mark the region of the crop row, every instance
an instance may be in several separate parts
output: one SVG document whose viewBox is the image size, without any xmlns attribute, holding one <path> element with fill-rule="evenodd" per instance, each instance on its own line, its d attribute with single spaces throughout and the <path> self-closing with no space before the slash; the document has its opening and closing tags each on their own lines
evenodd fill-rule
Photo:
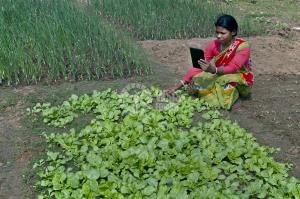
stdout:
<svg viewBox="0 0 300 199">
<path fill-rule="evenodd" d="M 104 0 L 89 0 L 90 5 L 98 9 L 101 16 L 111 22 L 131 33 L 140 40 L 159 39 L 191 38 L 194 37 L 209 37 L 214 36 L 214 23 L 218 15 L 225 13 L 234 14 L 234 9 L 228 5 L 219 1 L 193 0 L 149 0 L 145 1 L 141 0 L 129 0 L 125 1 L 119 0 L 112 0 L 108 1 Z M 242 35 L 251 35 L 254 30 L 258 33 L 258 30 L 248 18 L 241 18 L 237 15 Z"/>
<path fill-rule="evenodd" d="M 125 1 L 117 0 L 88 0 L 84 1 L 70 0 L 0 0 L 1 5 L 0 16 L 0 28 L 1 32 L 0 39 L 0 84 L 13 85 L 23 83 L 27 84 L 36 83 L 42 80 L 48 83 L 62 79 L 68 80 L 95 79 L 123 77 L 134 75 L 148 74 L 151 70 L 151 64 L 138 45 L 135 40 L 201 37 L 213 36 L 214 30 L 214 21 L 219 13 L 232 13 L 231 8 L 217 1 L 181 0 L 129 0 Z M 248 19 L 240 19 L 241 31 L 244 35 L 249 35 L 254 28 Z"/>
<path fill-rule="evenodd" d="M 77 3 L 73 0 L 1 0 L 0 21 L 0 27 L 1 31 L 0 40 L 1 45 L 0 50 L 0 81 L 4 84 L 10 85 L 24 83 L 28 84 L 32 83 L 36 83 L 42 80 L 49 82 L 56 81 L 60 79 L 70 80 L 93 79 L 121 77 L 150 72 L 150 67 L 145 56 L 132 39 L 126 34 L 115 29 L 114 27 L 107 23 L 92 10 L 88 10 L 83 6 Z"/>
<path fill-rule="evenodd" d="M 45 123 L 59 127 L 72 127 L 72 122 L 79 114 L 82 118 L 87 114 L 95 115 L 89 124 L 80 130 L 72 129 L 65 133 L 45 133 L 48 142 L 47 157 L 36 163 L 35 167 L 38 171 L 39 179 L 36 184 L 40 191 L 40 198 L 121 198 L 231 198 L 300 198 L 300 181 L 288 175 L 289 165 L 276 162 L 271 156 L 275 149 L 259 145 L 253 136 L 237 124 L 223 118 L 220 114 L 202 100 L 185 96 L 181 96 L 177 102 L 168 102 L 162 110 L 152 106 L 162 93 L 158 89 L 144 90 L 138 94 L 119 93 L 109 90 L 101 92 L 95 92 L 91 95 L 73 96 L 61 105 L 55 106 L 48 104 L 37 104 L 29 113 L 38 116 L 42 113 Z M 201 114 L 203 122 L 193 123 L 194 114 Z"/>
</svg>

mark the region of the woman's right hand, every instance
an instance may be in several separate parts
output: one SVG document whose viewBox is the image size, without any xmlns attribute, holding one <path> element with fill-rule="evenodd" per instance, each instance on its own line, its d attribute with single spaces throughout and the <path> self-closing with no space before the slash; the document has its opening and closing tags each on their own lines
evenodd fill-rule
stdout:
<svg viewBox="0 0 300 199">
<path fill-rule="evenodd" d="M 216 67 L 214 63 L 212 62 L 208 62 L 202 59 L 200 59 L 199 61 L 198 59 L 198 63 L 205 72 L 215 73 L 216 71 Z"/>
<path fill-rule="evenodd" d="M 208 71 L 207 70 L 209 67 L 209 62 L 208 64 L 205 60 L 201 59 L 199 60 L 198 61 L 199 66 L 200 64 L 201 69 L 203 69 L 204 71 Z"/>
</svg>

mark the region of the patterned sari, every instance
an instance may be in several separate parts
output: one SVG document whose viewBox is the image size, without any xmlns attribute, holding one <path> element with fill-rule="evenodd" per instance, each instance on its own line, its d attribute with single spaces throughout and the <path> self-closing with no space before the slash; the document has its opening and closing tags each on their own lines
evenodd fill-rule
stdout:
<svg viewBox="0 0 300 199">
<path fill-rule="evenodd" d="M 213 74 L 206 72 L 201 72 L 193 76 L 191 87 L 193 92 L 197 94 L 204 99 L 209 103 L 217 107 L 226 109 L 230 109 L 234 103 L 240 96 L 245 97 L 251 95 L 251 87 L 253 84 L 253 74 L 250 67 L 250 59 L 248 64 L 242 66 L 241 70 L 240 70 L 233 74 L 227 74 L 221 75 L 217 74 Z M 229 63 L 238 52 L 244 48 L 249 47 L 249 43 L 247 41 L 237 38 L 231 45 L 216 56 L 211 60 L 215 63 L 216 67 L 225 66 Z"/>
</svg>

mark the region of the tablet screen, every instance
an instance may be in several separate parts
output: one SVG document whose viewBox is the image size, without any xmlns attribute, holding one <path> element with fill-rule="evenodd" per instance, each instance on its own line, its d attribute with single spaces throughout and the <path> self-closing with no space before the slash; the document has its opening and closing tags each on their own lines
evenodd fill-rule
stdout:
<svg viewBox="0 0 300 199">
<path fill-rule="evenodd" d="M 203 59 L 204 59 L 204 51 L 202 49 L 194 48 L 190 48 L 190 52 L 192 61 L 193 67 L 197 68 L 201 68 L 202 67 L 198 64 L 198 60 Z"/>
</svg>

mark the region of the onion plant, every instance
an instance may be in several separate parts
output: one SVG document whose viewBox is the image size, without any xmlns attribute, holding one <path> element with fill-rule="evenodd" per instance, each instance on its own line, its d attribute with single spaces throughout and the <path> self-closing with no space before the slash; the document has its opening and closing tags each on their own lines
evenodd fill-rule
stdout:
<svg viewBox="0 0 300 199">
<path fill-rule="evenodd" d="M 121 27 L 130 32 L 137 38 L 141 40 L 154 39 L 170 39 L 181 38 L 204 37 L 214 36 L 214 22 L 219 15 L 223 13 L 228 13 L 236 16 L 241 26 L 241 31 L 243 35 L 250 35 L 254 28 L 249 19 L 244 18 L 240 19 L 231 6 L 221 1 L 195 0 L 128 0 L 124 1 L 120 0 L 89 0 L 88 2 L 99 10 L 100 15 L 109 21 Z"/>
<path fill-rule="evenodd" d="M 125 33 L 117 30 L 112 25 L 107 23 L 98 16 L 94 10 L 86 8 L 74 0 L 0 0 L 1 5 L 0 16 L 0 78 L 3 83 L 9 85 L 23 83 L 35 83 L 43 79 L 49 82 L 55 81 L 61 79 L 71 80 L 108 78 L 130 76 L 130 75 L 146 73 L 150 71 L 149 64 L 144 55 L 132 39 Z"/>
</svg>

